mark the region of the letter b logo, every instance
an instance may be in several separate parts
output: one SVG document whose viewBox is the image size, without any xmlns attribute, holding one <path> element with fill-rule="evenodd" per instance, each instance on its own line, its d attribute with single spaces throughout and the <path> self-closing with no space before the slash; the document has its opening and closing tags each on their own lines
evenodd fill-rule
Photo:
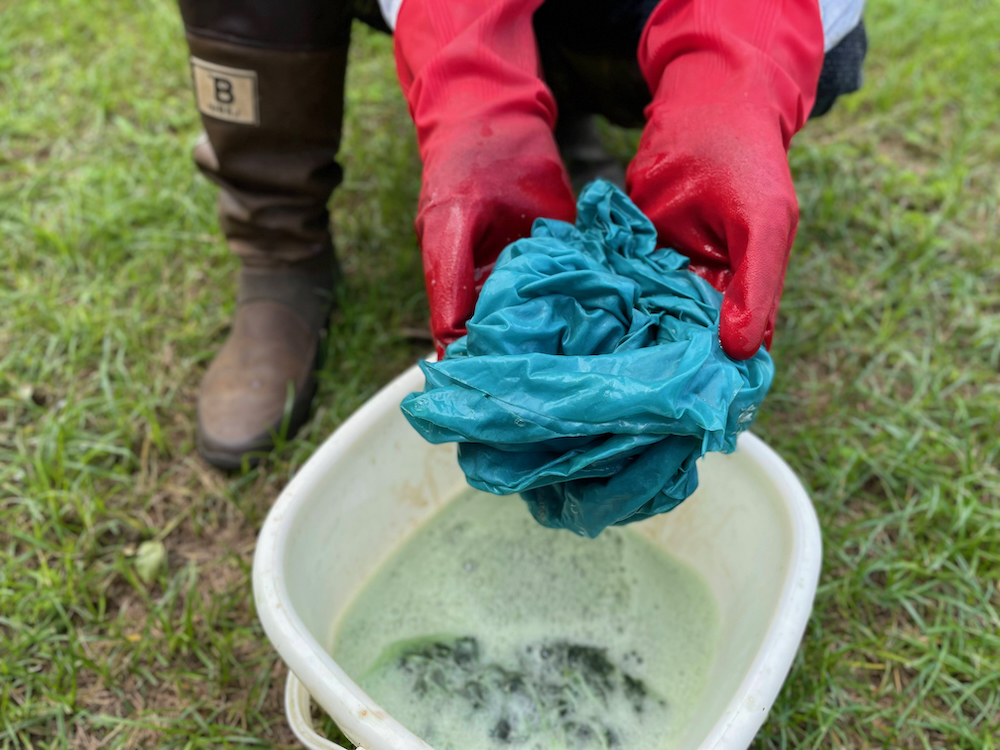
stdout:
<svg viewBox="0 0 1000 750">
<path fill-rule="evenodd" d="M 232 104 L 234 100 L 233 87 L 231 80 L 223 78 L 213 77 L 215 98 L 219 103 L 226 104 Z"/>
<path fill-rule="evenodd" d="M 256 72 L 252 70 L 239 69 L 221 65 L 192 57 L 191 62 L 196 99 L 199 111 L 206 116 L 225 121 L 255 126 L 259 124 L 259 103 Z"/>
</svg>

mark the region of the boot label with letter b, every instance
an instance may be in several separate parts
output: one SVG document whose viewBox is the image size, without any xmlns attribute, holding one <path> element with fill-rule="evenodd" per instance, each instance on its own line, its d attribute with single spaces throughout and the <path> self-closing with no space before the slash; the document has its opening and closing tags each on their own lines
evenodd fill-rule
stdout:
<svg viewBox="0 0 1000 750">
<path fill-rule="evenodd" d="M 259 125 L 257 78 L 255 71 L 228 67 L 208 62 L 192 56 L 191 62 L 197 106 L 202 114 L 226 121 L 254 125 Z"/>
</svg>

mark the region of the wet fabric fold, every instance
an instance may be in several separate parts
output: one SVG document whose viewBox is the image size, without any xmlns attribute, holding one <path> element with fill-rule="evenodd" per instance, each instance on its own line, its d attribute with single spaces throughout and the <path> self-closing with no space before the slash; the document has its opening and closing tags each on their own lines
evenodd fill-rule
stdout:
<svg viewBox="0 0 1000 750">
<path fill-rule="evenodd" d="M 773 361 L 763 348 L 749 361 L 732 361 L 720 347 L 717 328 L 722 295 L 687 269 L 687 258 L 671 249 L 657 248 L 654 226 L 617 187 L 599 180 L 586 188 L 579 199 L 577 224 L 539 218 L 530 235 L 504 249 L 484 286 L 466 335 L 449 347 L 442 362 L 421 364 L 426 377 L 425 391 L 409 395 L 402 403 L 403 414 L 424 438 L 434 443 L 458 442 L 460 465 L 473 487 L 498 494 L 520 493 L 540 523 L 595 538 L 606 526 L 631 522 L 670 510 L 697 489 L 697 459 L 709 451 L 733 452 L 738 434 L 749 427 L 773 379 Z"/>
</svg>

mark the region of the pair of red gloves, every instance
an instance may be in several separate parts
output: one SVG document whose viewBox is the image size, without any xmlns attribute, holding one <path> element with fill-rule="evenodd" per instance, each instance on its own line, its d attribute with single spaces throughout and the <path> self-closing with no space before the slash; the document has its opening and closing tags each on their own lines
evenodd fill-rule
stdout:
<svg viewBox="0 0 1000 750">
<path fill-rule="evenodd" d="M 661 243 L 691 257 L 691 269 L 724 292 L 719 336 L 724 350 L 734 359 L 746 359 L 770 341 L 799 211 L 786 157 L 790 138 L 803 126 L 812 106 L 823 58 L 823 35 L 818 0 L 662 0 L 647 21 L 636 56 L 653 96 L 638 152 L 627 172 L 627 193 L 656 225 Z M 396 25 L 395 48 L 398 72 L 416 127 L 424 171 L 416 227 L 422 250 L 435 339 L 440 349 L 462 335 L 483 283 L 500 251 L 511 241 L 528 235 L 535 217 L 574 220 L 574 197 L 552 133 L 557 114 L 553 96 L 542 80 L 531 16 L 543 0 L 404 0 Z"/>
</svg>

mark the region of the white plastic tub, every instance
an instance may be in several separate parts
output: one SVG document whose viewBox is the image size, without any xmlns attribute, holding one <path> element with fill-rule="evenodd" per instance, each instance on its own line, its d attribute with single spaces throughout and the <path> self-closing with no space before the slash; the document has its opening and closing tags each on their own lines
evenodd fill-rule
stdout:
<svg viewBox="0 0 1000 750">
<path fill-rule="evenodd" d="M 423 522 L 466 487 L 452 446 L 429 446 L 408 426 L 398 407 L 403 396 L 423 386 L 423 375 L 415 366 L 373 397 L 324 443 L 279 496 L 262 529 L 254 559 L 253 584 L 258 613 L 268 637 L 290 669 L 286 690 L 286 712 L 292 729 L 307 748 L 339 748 L 313 731 L 309 709 L 310 695 L 329 714 L 352 741 L 365 750 L 428 750 L 428 746 L 385 712 L 352 681 L 328 654 L 334 622 L 375 569 Z M 821 544 L 817 519 L 805 490 L 788 466 L 760 438 L 744 433 L 733 456 L 710 455 L 699 464 L 700 490 L 674 511 L 632 526 L 699 571 L 710 585 L 722 616 L 721 639 L 697 714 L 683 735 L 680 750 L 746 750 L 763 722 L 789 670 L 810 613 L 820 570 Z"/>
</svg>

